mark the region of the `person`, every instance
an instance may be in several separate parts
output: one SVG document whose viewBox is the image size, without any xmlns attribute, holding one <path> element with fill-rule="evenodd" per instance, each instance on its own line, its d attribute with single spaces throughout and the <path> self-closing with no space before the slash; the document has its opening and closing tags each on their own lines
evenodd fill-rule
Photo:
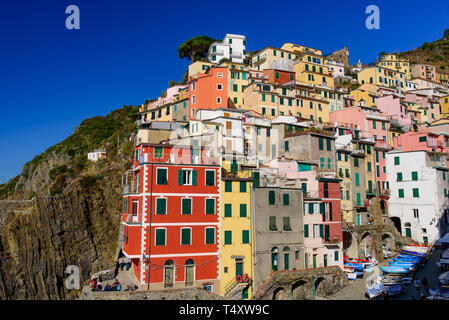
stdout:
<svg viewBox="0 0 449 320">
<path fill-rule="evenodd" d="M 120 257 L 118 260 L 120 266 L 120 270 L 123 271 L 124 263 L 124 257 Z"/>
<path fill-rule="evenodd" d="M 131 258 L 127 257 L 125 260 L 126 266 L 126 270 L 128 271 L 130 267 L 132 259 L 131 261 Z"/>
<path fill-rule="evenodd" d="M 107 284 L 104 288 L 104 291 L 111 291 L 111 287 L 108 285 Z"/>
<path fill-rule="evenodd" d="M 119 291 L 115 289 L 117 289 L 117 285 L 120 283 L 116 278 L 114 282 L 112 285 L 112 291 Z"/>
<path fill-rule="evenodd" d="M 101 278 L 99 278 L 97 282 L 97 291 L 101 291 L 103 287 L 101 282 Z"/>
<path fill-rule="evenodd" d="M 97 291 L 97 281 L 96 279 L 92 279 L 89 284 L 89 287 L 90 285 L 92 291 Z"/>
</svg>

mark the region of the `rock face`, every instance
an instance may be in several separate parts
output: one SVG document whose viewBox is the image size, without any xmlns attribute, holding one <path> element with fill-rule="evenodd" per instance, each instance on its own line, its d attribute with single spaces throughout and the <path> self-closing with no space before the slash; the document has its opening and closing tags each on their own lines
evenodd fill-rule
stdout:
<svg viewBox="0 0 449 320">
<path fill-rule="evenodd" d="M 80 296 L 81 290 L 68 290 L 65 285 L 65 271 L 67 266 L 74 265 L 80 269 L 81 287 L 89 280 L 91 274 L 101 270 L 115 268 L 115 262 L 121 215 L 121 170 L 117 168 L 106 170 L 96 177 L 88 176 L 76 180 L 59 195 L 36 198 L 31 207 L 21 211 L 14 211 L 9 207 L 0 211 L 2 222 L 0 226 L 0 299 L 73 299 Z"/>
</svg>

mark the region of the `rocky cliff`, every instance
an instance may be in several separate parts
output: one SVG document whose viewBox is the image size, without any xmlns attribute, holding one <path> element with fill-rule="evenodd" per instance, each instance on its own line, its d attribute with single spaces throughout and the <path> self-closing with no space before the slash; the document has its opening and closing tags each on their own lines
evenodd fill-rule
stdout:
<svg viewBox="0 0 449 320">
<path fill-rule="evenodd" d="M 25 165 L 21 174 L 0 187 L 0 299 L 74 299 L 80 296 L 81 290 L 68 290 L 65 285 L 67 266 L 74 265 L 79 267 L 82 285 L 89 279 L 91 273 L 106 269 L 114 268 L 118 246 L 122 197 L 121 174 L 129 168 L 129 160 L 133 151 L 133 137 L 137 107 L 126 106 L 103 117 L 96 117 L 83 121 L 71 136 L 36 157 Z M 87 160 L 87 153 L 95 148 L 107 148 L 107 159 L 94 163 Z"/>
</svg>

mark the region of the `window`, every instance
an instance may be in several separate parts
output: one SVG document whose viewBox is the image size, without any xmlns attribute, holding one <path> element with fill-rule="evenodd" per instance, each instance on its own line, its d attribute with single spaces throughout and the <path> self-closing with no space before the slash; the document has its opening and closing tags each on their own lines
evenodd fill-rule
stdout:
<svg viewBox="0 0 449 320">
<path fill-rule="evenodd" d="M 157 168 L 157 179 L 156 184 L 159 185 L 166 185 L 168 184 L 167 177 L 167 169 L 165 168 Z"/>
<path fill-rule="evenodd" d="M 277 231 L 276 218 L 276 216 L 270 216 L 269 219 L 269 230 L 272 231 Z"/>
<path fill-rule="evenodd" d="M 166 244 L 166 229 L 164 228 L 156 228 L 155 231 L 155 245 L 158 246 L 165 246 Z"/>
<path fill-rule="evenodd" d="M 244 244 L 248 244 L 249 242 L 249 230 L 242 230 L 242 243 Z"/>
<path fill-rule="evenodd" d="M 167 199 L 165 198 L 156 198 L 156 215 L 165 215 L 167 212 L 166 213 Z"/>
<path fill-rule="evenodd" d="M 336 251 L 334 253 L 334 260 L 337 261 L 339 260 L 339 253 L 340 252 Z"/>
<path fill-rule="evenodd" d="M 181 228 L 181 245 L 191 245 L 191 228 Z"/>
<path fill-rule="evenodd" d="M 331 169 L 331 158 L 328 158 L 328 169 Z"/>
<path fill-rule="evenodd" d="M 276 204 L 275 203 L 275 191 L 271 190 L 270 189 L 268 196 L 269 200 L 269 204 L 272 205 Z"/>
<path fill-rule="evenodd" d="M 414 171 L 412 173 L 412 179 L 413 181 L 417 181 L 418 179 L 418 172 Z"/>
<path fill-rule="evenodd" d="M 221 97 L 217 97 L 217 104 L 221 104 Z"/>
<path fill-rule="evenodd" d="M 403 189 L 399 189 L 398 192 L 398 197 L 400 198 L 404 198 L 404 190 Z"/>
<path fill-rule="evenodd" d="M 232 244 L 232 231 L 225 231 L 224 234 L 224 243 L 225 245 L 230 244 L 228 245 Z"/>
<path fill-rule="evenodd" d="M 290 217 L 283 217 L 283 230 L 285 231 L 289 231 L 293 230 L 291 228 L 290 221 Z"/>
<path fill-rule="evenodd" d="M 215 199 L 213 198 L 208 198 L 207 200 L 206 198 L 205 204 L 206 208 L 205 213 L 209 215 L 210 214 L 215 214 Z"/>
<path fill-rule="evenodd" d="M 357 167 L 359 166 L 359 159 L 355 157 L 354 160 L 354 166 Z"/>
<path fill-rule="evenodd" d="M 304 237 L 307 238 L 309 237 L 309 225 L 305 224 L 304 227 Z"/>
<path fill-rule="evenodd" d="M 182 214 L 192 215 L 192 199 L 188 198 L 184 198 L 183 200 L 182 198 Z"/>
<path fill-rule="evenodd" d="M 323 138 L 319 137 L 319 148 L 320 150 L 324 150 L 324 147 Z"/>
<path fill-rule="evenodd" d="M 155 147 L 154 150 L 154 157 L 155 159 L 159 159 L 163 158 L 163 147 Z"/>
<path fill-rule="evenodd" d="M 285 151 L 289 151 L 289 141 L 286 141 L 284 142 L 285 146 Z"/>
<path fill-rule="evenodd" d="M 232 217 L 232 204 L 225 204 L 225 210 L 224 217 Z"/>
<path fill-rule="evenodd" d="M 215 244 L 215 228 L 211 227 L 206 227 L 205 230 L 205 244 Z"/>
<path fill-rule="evenodd" d="M 309 209 L 308 207 L 309 211 L 309 214 L 313 214 L 314 212 L 314 204 L 313 203 L 309 203 L 308 205 Z"/>
<path fill-rule="evenodd" d="M 355 173 L 355 186 L 360 186 L 360 184 L 359 173 Z"/>
<path fill-rule="evenodd" d="M 415 198 L 419 198 L 419 188 L 413 188 L 413 197 Z"/>
<path fill-rule="evenodd" d="M 197 172 L 196 170 L 186 169 L 180 169 L 182 170 L 178 170 L 178 184 L 181 185 L 196 185 L 197 179 Z"/>
<path fill-rule="evenodd" d="M 247 217 L 247 204 L 240 204 L 240 217 Z"/>
<path fill-rule="evenodd" d="M 394 157 L 394 165 L 399 165 L 400 163 L 400 158 L 398 157 Z"/>
<path fill-rule="evenodd" d="M 206 178 L 205 185 L 208 186 L 215 186 L 215 171 L 210 170 L 206 170 L 206 175 L 205 173 Z"/>
<path fill-rule="evenodd" d="M 283 194 L 283 205 L 287 206 L 288 204 L 289 206 L 289 194 Z"/>
<path fill-rule="evenodd" d="M 232 192 L 232 181 L 225 181 L 225 192 Z"/>
<path fill-rule="evenodd" d="M 415 219 L 419 219 L 419 213 L 418 209 L 413 209 L 413 214 Z"/>
<path fill-rule="evenodd" d="M 397 180 L 398 182 L 403 181 L 403 177 L 401 172 L 398 172 L 397 175 Z"/>
<path fill-rule="evenodd" d="M 331 140 L 330 139 L 326 139 L 327 145 L 327 151 L 332 151 L 331 146 Z"/>
</svg>

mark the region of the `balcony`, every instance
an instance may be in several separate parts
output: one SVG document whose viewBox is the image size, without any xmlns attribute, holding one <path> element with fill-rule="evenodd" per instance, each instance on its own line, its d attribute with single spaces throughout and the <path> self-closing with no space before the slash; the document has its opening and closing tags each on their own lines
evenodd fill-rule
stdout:
<svg viewBox="0 0 449 320">
<path fill-rule="evenodd" d="M 141 224 L 141 216 L 140 216 L 136 214 L 128 214 L 126 220 L 125 220 L 127 224 L 137 224 L 135 225 Z"/>
<path fill-rule="evenodd" d="M 130 194 L 137 194 L 139 193 L 134 184 L 130 184 L 128 185 L 124 185 L 123 188 L 123 195 Z"/>
<path fill-rule="evenodd" d="M 323 242 L 326 243 L 333 244 L 338 243 L 341 241 L 338 238 L 338 236 L 328 236 L 323 238 Z"/>
</svg>

